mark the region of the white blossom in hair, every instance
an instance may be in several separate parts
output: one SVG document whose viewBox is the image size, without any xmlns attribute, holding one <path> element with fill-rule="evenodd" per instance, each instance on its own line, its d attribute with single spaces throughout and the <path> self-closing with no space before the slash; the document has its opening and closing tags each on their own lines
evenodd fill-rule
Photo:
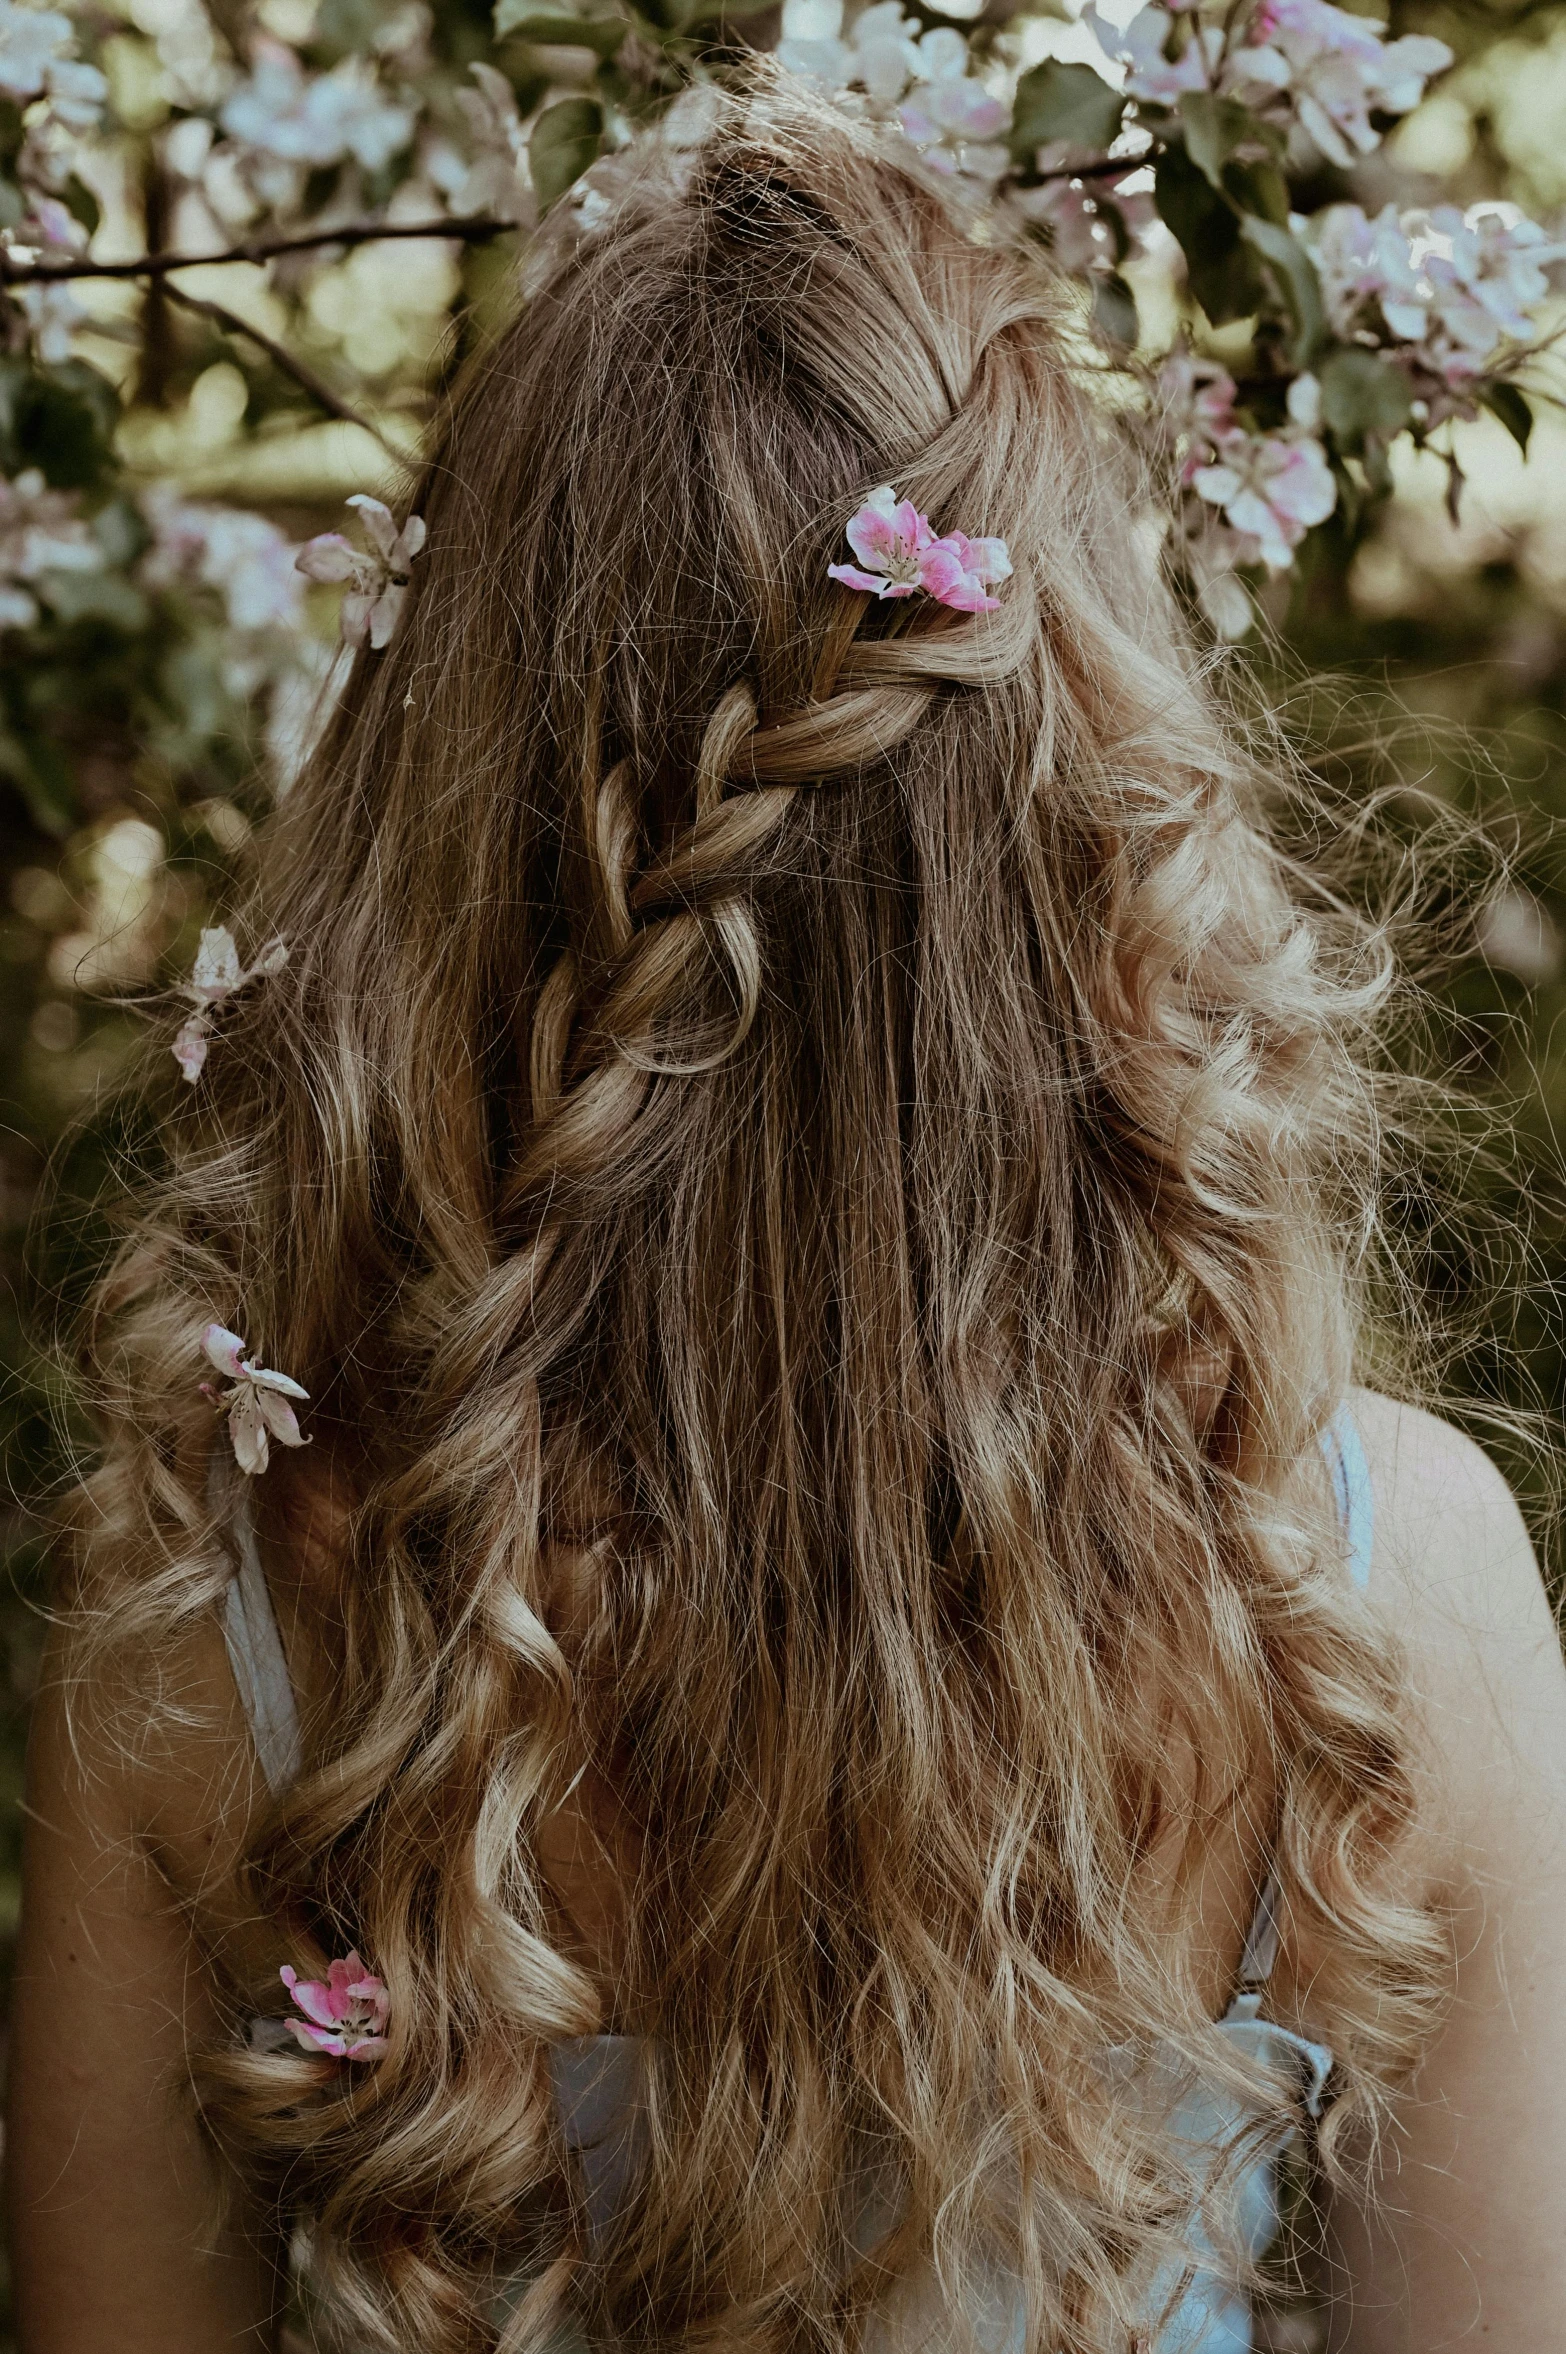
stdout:
<svg viewBox="0 0 1566 2354">
<path fill-rule="evenodd" d="M 181 1025 L 171 1049 L 188 1084 L 195 1085 L 206 1063 L 213 1012 L 221 1003 L 254 980 L 270 977 L 287 963 L 288 948 L 280 937 L 269 942 L 249 969 L 241 967 L 235 940 L 225 926 L 203 928 L 191 977 L 180 993 L 197 1008 Z"/>
<path fill-rule="evenodd" d="M 200 1389 L 227 1417 L 236 1460 L 242 1472 L 253 1476 L 267 1470 L 272 1437 L 290 1448 L 305 1445 L 291 1401 L 307 1401 L 310 1393 L 288 1375 L 262 1367 L 245 1356 L 246 1343 L 238 1335 L 213 1322 L 204 1328 L 201 1345 L 208 1362 L 234 1386 L 221 1393 L 205 1382 Z"/>
<path fill-rule="evenodd" d="M 340 635 L 346 644 L 381 650 L 391 641 L 407 593 L 411 564 L 424 548 L 427 528 L 422 517 L 410 516 L 400 530 L 384 502 L 363 493 L 351 495 L 346 504 L 359 509 L 370 551 L 357 550 L 341 533 L 321 534 L 302 545 L 295 558 L 296 568 L 313 580 L 344 585 L 339 618 Z"/>
</svg>

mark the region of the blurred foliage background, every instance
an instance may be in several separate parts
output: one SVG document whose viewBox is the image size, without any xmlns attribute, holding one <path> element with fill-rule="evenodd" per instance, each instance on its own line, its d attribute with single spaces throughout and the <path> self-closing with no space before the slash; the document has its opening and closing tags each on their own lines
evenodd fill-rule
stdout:
<svg viewBox="0 0 1566 2354">
<path fill-rule="evenodd" d="M 48 1501 L 68 1477 L 73 1428 L 63 1329 L 102 1237 L 118 1078 L 148 1018 L 178 1020 L 177 987 L 339 672 L 337 598 L 295 567 L 299 544 L 340 527 L 367 546 L 342 502 L 365 491 L 398 506 L 424 421 L 453 373 L 515 296 L 530 226 L 553 200 L 593 217 L 580 172 L 780 25 L 778 10 L 712 0 L 541 7 L 473 0 L 110 0 L 61 14 L 0 3 L 0 255 L 0 584 L 0 1427 L 4 1726 L 0 1757 L 0 1974 L 15 1930 L 22 1735 L 40 1644 Z M 1566 1217 L 1555 1124 L 1566 1108 L 1563 817 L 1566 813 L 1566 425 L 1536 384 L 1527 456 L 1506 403 L 1455 402 L 1441 436 L 1337 437 L 1329 452 L 1343 494 L 1272 576 L 1246 572 L 1266 616 L 1249 655 L 1350 802 L 1384 795 L 1391 825 L 1415 848 L 1444 809 L 1487 820 L 1509 861 L 1458 916 L 1431 1020 L 1443 1059 L 1478 1088 L 1474 1143 L 1511 1139 L 1473 1157 L 1471 1184 L 1490 1209 L 1531 1220 L 1531 1288 L 1497 1308 L 1471 1225 L 1412 1206 L 1423 1275 L 1445 1307 L 1473 1311 L 1454 1376 L 1473 1400 L 1563 1403 L 1566 1368 L 1555 1296 Z M 1566 0 L 1395 0 L 1389 34 L 1435 36 L 1455 57 L 1418 103 L 1346 160 L 1289 147 L 1291 200 L 1304 206 L 1507 202 L 1548 227 L 1566 216 Z M 1128 185 L 1121 215 L 1035 211 L 1037 229 L 1081 275 L 1120 360 L 1159 362 L 1183 320 L 1194 349 L 1253 387 L 1252 429 L 1276 428 L 1291 368 L 1265 318 L 1205 319 L 1190 304 L 1187 254 Z M 1061 182 L 1028 175 L 1077 156 L 1063 115 L 994 147 L 983 90 L 1011 105 L 1019 73 L 1094 56 L 1075 1 L 1032 11 L 960 1 L 909 10 L 914 36 L 961 23 L 966 48 L 941 152 L 979 182 L 1030 158 L 1011 192 L 1020 204 Z M 38 280 L 39 263 L 104 264 L 307 235 L 306 249 L 138 275 Z M 831 37 L 837 0 L 792 0 L 796 32 Z M 1552 293 L 1537 315 L 1546 340 L 1566 315 Z M 1052 105 L 1076 85 L 1033 83 Z"/>
</svg>

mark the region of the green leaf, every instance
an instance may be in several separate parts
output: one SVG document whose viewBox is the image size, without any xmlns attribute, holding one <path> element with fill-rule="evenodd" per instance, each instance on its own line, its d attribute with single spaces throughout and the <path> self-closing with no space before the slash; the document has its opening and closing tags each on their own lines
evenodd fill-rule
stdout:
<svg viewBox="0 0 1566 2354">
<path fill-rule="evenodd" d="M 1184 252 L 1191 291 L 1214 325 L 1249 316 L 1257 307 L 1263 291 L 1255 259 L 1241 236 L 1241 224 L 1232 205 L 1211 184 L 1181 146 L 1167 148 L 1155 165 L 1155 205 Z"/>
<path fill-rule="evenodd" d="M 1296 366 L 1306 367 L 1325 334 L 1325 313 L 1315 268 L 1305 248 L 1289 231 L 1275 223 L 1247 214 L 1240 221 L 1240 235 L 1266 262 L 1293 321 L 1294 333 L 1291 355 Z"/>
<path fill-rule="evenodd" d="M 9 98 L 0 98 L 0 163 L 8 169 L 14 164 L 24 144 L 26 133 L 21 107 Z"/>
<path fill-rule="evenodd" d="M 728 19 L 743 19 L 753 16 L 774 5 L 776 0 L 697 0 L 697 4 L 690 8 L 685 21 L 687 31 L 707 25 L 719 24 Z"/>
<path fill-rule="evenodd" d="M 349 54 L 373 49 L 376 32 L 384 22 L 384 0 L 321 0 L 312 28 L 311 41 L 329 54 L 332 63 Z"/>
<path fill-rule="evenodd" d="M 1184 129 L 1186 152 L 1215 189 L 1223 192 L 1223 167 L 1235 150 L 1252 135 L 1256 127 L 1248 109 L 1238 101 L 1206 91 L 1184 92 L 1180 99 L 1180 115 Z"/>
<path fill-rule="evenodd" d="M 1288 184 L 1284 174 L 1273 161 L 1259 159 L 1243 163 L 1231 160 L 1223 168 L 1222 179 L 1224 191 L 1239 210 L 1287 228 L 1291 208 Z"/>
<path fill-rule="evenodd" d="M 594 100 L 573 97 L 552 105 L 536 120 L 529 141 L 529 167 L 540 207 L 547 210 L 597 158 L 601 148 L 603 121 L 602 110 Z"/>
<path fill-rule="evenodd" d="M 1513 383 L 1500 381 L 1483 388 L 1479 393 L 1480 401 L 1502 422 L 1525 456 L 1528 449 L 1533 420 L 1531 408 L 1523 395 Z"/>
<path fill-rule="evenodd" d="M 78 820 L 73 776 L 57 747 L 37 735 L 25 740 L 7 729 L 0 728 L 0 776 L 9 780 L 20 794 L 34 826 L 42 833 L 60 840 L 67 836 Z"/>
<path fill-rule="evenodd" d="M 41 572 L 38 578 L 38 593 L 60 622 L 67 625 L 98 620 L 130 635 L 144 628 L 151 617 L 144 594 L 122 574 L 111 570 L 95 571 L 61 569 Z"/>
<path fill-rule="evenodd" d="M 611 56 L 619 49 L 630 28 L 627 19 L 617 15 L 590 17 L 534 8 L 522 0 L 500 0 L 495 12 L 497 36 L 520 39 L 536 46 L 575 47 L 589 49 L 601 57 Z"/>
<path fill-rule="evenodd" d="M 1027 162 L 1037 148 L 1057 141 L 1092 150 L 1106 149 L 1119 134 L 1126 98 L 1090 66 L 1050 59 L 1024 74 L 1018 84 L 1010 140 L 1013 155 L 1019 162 Z"/>
<path fill-rule="evenodd" d="M 0 175 L 0 229 L 13 230 L 19 228 L 26 217 L 27 209 L 20 190 L 8 179 Z"/>
<path fill-rule="evenodd" d="M 1388 441 L 1409 422 L 1411 391 L 1405 372 L 1367 350 L 1345 347 L 1330 352 L 1317 371 L 1321 388 L 1323 417 L 1341 446 L 1355 447 L 1369 434 Z"/>
<path fill-rule="evenodd" d="M 68 210 L 86 231 L 89 237 L 97 231 L 101 217 L 101 208 L 95 196 L 76 174 L 72 173 L 66 180 L 62 193 L 63 200 Z"/>
<path fill-rule="evenodd" d="M 112 440 L 119 413 L 119 397 L 112 383 L 80 359 L 34 369 L 15 359 L 0 369 L 0 462 L 9 474 L 33 465 L 39 468 L 52 488 L 90 488 L 102 480 L 113 464 Z"/>
<path fill-rule="evenodd" d="M 1139 334 L 1139 323 L 1134 292 L 1118 271 L 1095 276 L 1093 282 L 1093 309 L 1095 322 L 1112 343 L 1127 350 L 1135 349 Z"/>
</svg>

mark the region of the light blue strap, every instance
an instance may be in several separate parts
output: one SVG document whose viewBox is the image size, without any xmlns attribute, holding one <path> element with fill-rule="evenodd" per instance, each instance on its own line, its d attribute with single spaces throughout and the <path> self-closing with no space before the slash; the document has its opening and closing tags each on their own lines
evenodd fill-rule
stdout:
<svg viewBox="0 0 1566 2354">
<path fill-rule="evenodd" d="M 241 1480 L 236 1493 L 215 1457 L 209 1480 L 209 1496 L 216 1511 L 227 1501 L 227 1526 L 238 1563 L 222 1602 L 222 1628 L 233 1674 L 266 1784 L 274 1796 L 282 1795 L 298 1777 L 303 1757 L 297 1704 L 256 1538 L 248 1483 Z"/>
<path fill-rule="evenodd" d="M 1353 1583 L 1363 1591 L 1369 1586 L 1374 1536 L 1374 1510 L 1371 1477 L 1358 1427 L 1346 1403 L 1323 1434 L 1323 1447 L 1327 1457 L 1342 1524 L 1347 1565 Z"/>
</svg>

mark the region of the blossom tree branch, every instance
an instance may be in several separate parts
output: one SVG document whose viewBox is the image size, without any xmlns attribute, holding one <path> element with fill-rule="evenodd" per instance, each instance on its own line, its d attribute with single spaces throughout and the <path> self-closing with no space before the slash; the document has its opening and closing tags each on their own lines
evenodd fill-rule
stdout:
<svg viewBox="0 0 1566 2354">
<path fill-rule="evenodd" d="M 297 234 L 251 239 L 209 254 L 163 251 L 123 260 L 99 261 L 85 259 L 17 265 L 6 246 L 0 245 L 0 283 L 20 286 L 84 279 L 131 280 L 162 276 L 185 269 L 246 261 L 254 263 L 292 253 L 333 246 L 349 248 L 385 240 L 428 239 L 481 243 L 517 230 L 517 221 L 486 216 L 438 218 L 418 223 L 356 222 Z"/>
<path fill-rule="evenodd" d="M 171 283 L 164 288 L 166 298 L 187 311 L 208 318 L 226 333 L 243 336 L 261 350 L 283 374 L 299 385 L 317 405 L 334 418 L 357 427 L 369 434 L 400 464 L 407 465 L 407 453 L 399 449 L 373 421 L 335 391 L 321 376 L 271 336 L 224 306 L 194 295 Z"/>
</svg>

